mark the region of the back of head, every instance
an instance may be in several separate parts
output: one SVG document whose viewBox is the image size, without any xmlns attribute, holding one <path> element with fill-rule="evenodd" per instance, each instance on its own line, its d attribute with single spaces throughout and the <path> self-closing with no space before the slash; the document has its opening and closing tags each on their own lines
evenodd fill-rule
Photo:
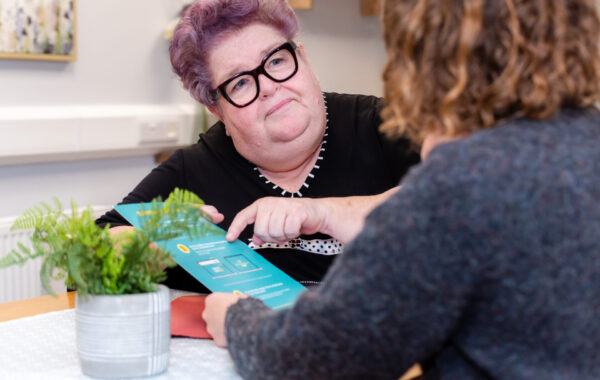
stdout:
<svg viewBox="0 0 600 380">
<path fill-rule="evenodd" d="M 237 31 L 253 23 L 261 23 L 272 27 L 282 33 L 287 39 L 291 39 L 296 35 L 298 28 L 298 23 L 294 13 L 286 0 L 198 0 L 187 8 L 174 32 L 170 47 L 170 59 L 174 71 L 182 81 L 184 88 L 188 90 L 194 99 L 204 104 L 213 105 L 214 103 L 209 94 L 210 90 L 217 86 L 212 81 L 208 60 L 211 49 L 230 33 Z"/>
<path fill-rule="evenodd" d="M 386 120 L 383 129 L 390 134 L 405 133 L 419 143 L 427 133 L 435 131 L 447 136 L 462 135 L 493 126 L 512 118 L 521 117 L 544 119 L 551 117 L 562 107 L 584 107 L 593 105 L 598 99 L 600 74 L 599 36 L 600 28 L 596 0 L 385 0 L 383 17 L 385 42 L 388 50 L 388 61 L 384 72 L 385 88 L 388 106 L 382 114 Z"/>
</svg>

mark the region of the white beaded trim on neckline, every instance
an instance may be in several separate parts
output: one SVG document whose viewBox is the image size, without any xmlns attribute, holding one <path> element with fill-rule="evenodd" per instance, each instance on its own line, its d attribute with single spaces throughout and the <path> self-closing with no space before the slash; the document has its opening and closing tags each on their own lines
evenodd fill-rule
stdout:
<svg viewBox="0 0 600 380">
<path fill-rule="evenodd" d="M 329 120 L 328 115 L 327 100 L 325 95 L 323 92 L 324 105 L 325 109 L 326 121 L 326 125 L 325 132 L 323 138 L 319 155 L 315 164 L 309 173 L 307 178 L 314 179 L 316 170 L 320 169 L 320 163 L 323 159 L 324 154 L 325 150 L 325 145 L 327 142 L 326 138 L 328 135 Z M 284 197 L 288 196 L 292 198 L 297 197 L 304 197 L 300 190 L 293 192 L 289 192 L 281 188 L 277 185 L 273 183 L 264 176 L 259 170 L 257 166 L 254 166 L 253 170 L 257 173 L 259 178 L 263 180 L 267 184 L 272 185 L 272 190 L 281 190 L 280 196 Z M 309 184 L 305 181 L 301 187 L 301 189 L 305 188 L 309 188 Z"/>
</svg>

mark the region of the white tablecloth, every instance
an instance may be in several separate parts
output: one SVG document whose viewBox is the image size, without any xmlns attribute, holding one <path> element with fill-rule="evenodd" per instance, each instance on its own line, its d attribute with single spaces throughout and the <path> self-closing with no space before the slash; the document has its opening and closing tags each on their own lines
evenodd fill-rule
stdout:
<svg viewBox="0 0 600 380">
<path fill-rule="evenodd" d="M 91 379 L 81 373 L 77 355 L 75 333 L 75 317 L 74 308 L 0 323 L 0 379 Z M 156 376 L 142 378 L 155 380 L 178 379 L 241 379 L 234 369 L 233 363 L 227 351 L 216 346 L 212 340 L 180 338 L 171 338 L 170 359 L 168 371 Z"/>
</svg>

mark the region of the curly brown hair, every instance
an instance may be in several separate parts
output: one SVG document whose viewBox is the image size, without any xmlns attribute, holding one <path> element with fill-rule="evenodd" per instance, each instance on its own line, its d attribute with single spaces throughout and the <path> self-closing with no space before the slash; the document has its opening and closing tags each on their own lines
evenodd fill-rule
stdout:
<svg viewBox="0 0 600 380">
<path fill-rule="evenodd" d="M 518 117 L 548 119 L 562 107 L 584 107 L 594 105 L 599 98 L 600 74 L 599 37 L 600 25 L 595 0 L 384 0 L 383 17 L 384 37 L 388 52 L 388 59 L 383 75 L 388 106 L 382 112 L 383 120 L 382 130 L 392 135 L 405 134 L 415 142 L 420 144 L 426 134 L 436 131 L 445 136 L 457 136 L 492 127 L 504 121 Z"/>
</svg>

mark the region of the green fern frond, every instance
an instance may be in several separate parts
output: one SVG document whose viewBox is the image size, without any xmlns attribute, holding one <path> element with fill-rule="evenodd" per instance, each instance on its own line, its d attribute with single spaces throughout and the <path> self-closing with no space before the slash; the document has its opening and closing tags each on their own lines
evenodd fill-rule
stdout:
<svg viewBox="0 0 600 380">
<path fill-rule="evenodd" d="M 17 217 L 11 227 L 11 231 L 33 229 L 38 228 L 42 228 L 43 225 L 51 225 L 56 224 L 58 220 L 62 217 L 63 211 L 62 207 L 58 199 L 54 198 L 55 208 L 44 202 L 43 202 L 24 212 L 21 216 Z"/>
<path fill-rule="evenodd" d="M 11 228 L 11 231 L 26 229 L 31 229 L 35 228 L 35 226 L 40 224 L 43 219 L 44 215 L 40 210 L 35 208 L 26 211 L 20 216 L 16 218 Z"/>
<path fill-rule="evenodd" d="M 89 294 L 118 294 L 148 292 L 155 289 L 154 284 L 167 278 L 163 269 L 177 265 L 166 250 L 159 251 L 150 245 L 153 240 L 158 242 L 181 235 L 192 237 L 223 234 L 221 230 L 208 223 L 197 223 L 198 219 L 206 216 L 200 207 L 205 203 L 195 194 L 185 190 L 175 189 L 164 204 L 158 199 L 151 201 L 149 216 L 141 228 L 116 239 L 110 235 L 108 226 L 101 229 L 95 223 L 92 209 L 88 208 L 80 211 L 74 201 L 70 203 L 71 211 L 66 213 L 56 197 L 51 204 L 42 203 L 26 211 L 15 220 L 12 229 L 33 229 L 30 248 L 22 243 L 7 256 L 0 258 L 0 268 L 20 264 L 37 257 L 44 258 L 40 274 L 43 285 L 51 295 L 50 278 L 63 278 L 68 287 L 77 289 L 80 295 L 84 297 Z"/>
<path fill-rule="evenodd" d="M 198 205 L 204 205 L 204 201 L 200 198 L 194 193 L 190 191 L 177 188 L 175 188 L 171 193 L 165 202 L 165 207 L 174 202 L 181 203 L 193 204 Z"/>
</svg>

